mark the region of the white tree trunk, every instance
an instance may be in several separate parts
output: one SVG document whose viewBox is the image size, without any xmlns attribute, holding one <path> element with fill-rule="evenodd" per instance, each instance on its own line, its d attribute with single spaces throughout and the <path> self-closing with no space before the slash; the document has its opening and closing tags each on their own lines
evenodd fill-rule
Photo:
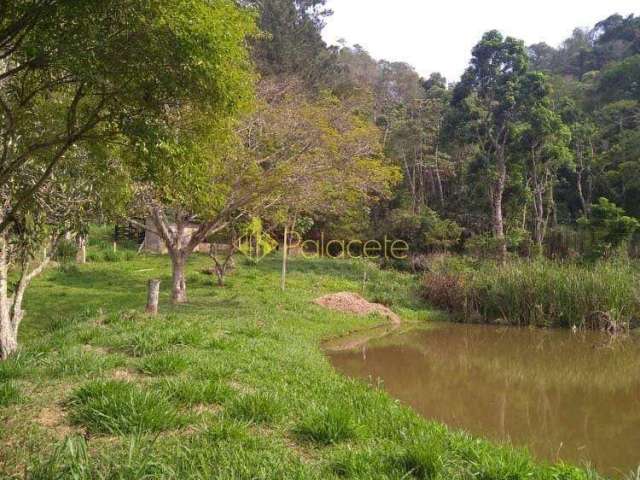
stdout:
<svg viewBox="0 0 640 480">
<path fill-rule="evenodd" d="M 8 252 L 8 240 L 6 234 L 0 237 L 0 360 L 4 360 L 17 350 L 18 342 L 18 333 L 20 325 L 25 313 L 22 308 L 23 299 L 27 288 L 32 280 L 43 272 L 51 260 L 51 256 L 55 251 L 60 237 L 54 237 L 49 248 L 38 264 L 32 270 L 28 255 L 24 256 L 22 261 L 19 265 L 19 278 L 12 296 L 8 295 L 8 267 L 9 263 Z"/>
<path fill-rule="evenodd" d="M 154 279 L 150 279 L 148 285 L 148 297 L 146 309 L 146 313 L 152 315 L 156 315 L 158 312 L 159 295 L 160 287 L 160 280 Z"/>
<path fill-rule="evenodd" d="M 86 235 L 82 234 L 77 234 L 76 238 L 77 250 L 76 259 L 76 263 L 81 264 L 86 264 L 86 249 L 87 239 Z"/>
<path fill-rule="evenodd" d="M 492 224 L 494 236 L 497 242 L 497 255 L 500 262 L 505 263 L 507 255 L 507 249 L 504 228 L 503 212 L 502 208 L 504 192 L 506 181 L 506 163 L 504 158 L 500 157 L 497 163 L 497 178 L 494 184 L 491 192 L 492 212 Z"/>
<path fill-rule="evenodd" d="M 0 360 L 6 360 L 10 355 L 16 351 L 17 347 L 17 337 L 16 332 L 11 323 L 11 311 L 10 300 L 8 297 L 8 283 L 7 248 L 8 248 L 6 236 L 2 235 L 0 238 Z"/>
</svg>

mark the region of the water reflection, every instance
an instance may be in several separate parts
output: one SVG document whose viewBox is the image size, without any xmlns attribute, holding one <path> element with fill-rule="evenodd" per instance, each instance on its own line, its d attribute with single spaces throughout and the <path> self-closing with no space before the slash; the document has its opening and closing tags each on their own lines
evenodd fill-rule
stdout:
<svg viewBox="0 0 640 480">
<path fill-rule="evenodd" d="M 354 351 L 333 352 L 329 355 L 337 369 L 352 377 L 382 379 L 387 390 L 425 416 L 494 440 L 509 440 L 515 445 L 527 447 L 540 458 L 578 463 L 588 462 L 602 472 L 611 475 L 626 473 L 640 464 L 640 339 L 611 342 L 607 337 L 595 332 L 579 333 L 466 325 L 445 325 L 429 330 L 416 330 L 393 336 Z"/>
</svg>

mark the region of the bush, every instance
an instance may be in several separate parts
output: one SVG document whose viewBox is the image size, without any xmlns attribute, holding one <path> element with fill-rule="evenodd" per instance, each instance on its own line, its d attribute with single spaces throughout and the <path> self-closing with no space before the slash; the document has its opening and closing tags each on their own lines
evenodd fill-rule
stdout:
<svg viewBox="0 0 640 480">
<path fill-rule="evenodd" d="M 640 223 L 634 218 L 625 215 L 624 210 L 605 198 L 600 198 L 596 204 L 592 205 L 591 214 L 589 218 L 583 218 L 579 219 L 578 223 L 588 234 L 590 239 L 588 251 L 588 255 L 593 259 L 604 258 L 608 257 L 630 239 L 635 231 L 640 227 Z"/>
<path fill-rule="evenodd" d="M 77 247 L 75 242 L 72 240 L 63 239 L 58 245 L 54 255 L 54 260 L 58 262 L 63 264 L 68 263 L 75 261 L 77 253 Z"/>
<path fill-rule="evenodd" d="M 429 272 L 423 276 L 423 296 L 425 300 L 434 305 L 449 312 L 455 312 L 465 305 L 465 296 L 464 281 L 462 276 L 458 274 L 435 273 Z"/>
<path fill-rule="evenodd" d="M 381 238 L 386 235 L 390 239 L 402 240 L 409 245 L 409 251 L 414 254 L 449 251 L 457 247 L 462 237 L 462 228 L 453 221 L 441 218 L 435 211 L 427 209 L 419 214 L 407 209 L 396 209 L 390 211 L 384 223 L 384 228 L 376 235 Z"/>
<path fill-rule="evenodd" d="M 499 243 L 492 234 L 479 234 L 481 235 L 476 235 L 468 239 L 465 243 L 465 252 L 476 258 L 482 259 L 495 258 L 497 252 L 499 247 Z"/>
</svg>

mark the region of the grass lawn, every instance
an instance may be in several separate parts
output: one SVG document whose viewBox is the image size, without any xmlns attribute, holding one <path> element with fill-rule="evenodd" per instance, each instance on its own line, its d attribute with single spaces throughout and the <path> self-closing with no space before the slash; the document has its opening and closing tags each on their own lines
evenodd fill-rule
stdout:
<svg viewBox="0 0 640 480">
<path fill-rule="evenodd" d="M 141 478 L 256 479 L 407 478 L 430 479 L 584 479 L 596 476 L 569 466 L 545 466 L 534 462 L 526 453 L 490 444 L 424 420 L 380 390 L 336 374 L 321 351 L 321 340 L 381 323 L 381 317 L 357 317 L 324 310 L 310 301 L 325 293 L 362 290 L 362 264 L 343 261 L 293 259 L 286 293 L 279 291 L 279 259 L 270 257 L 255 267 L 241 264 L 224 289 L 213 286 L 214 279 L 198 272 L 208 264 L 206 257 L 194 257 L 189 265 L 188 285 L 191 303 L 174 309 L 168 305 L 169 263 L 166 257 L 123 255 L 119 257 L 93 253 L 94 262 L 77 268 L 51 269 L 27 292 L 27 314 L 21 334 L 22 351 L 0 366 L 0 477 L 5 478 L 137 479 Z M 417 300 L 415 278 L 400 273 L 369 270 L 365 297 L 388 304 L 407 321 L 427 321 L 435 316 Z M 161 315 L 152 319 L 143 314 L 147 278 L 162 277 Z"/>
</svg>

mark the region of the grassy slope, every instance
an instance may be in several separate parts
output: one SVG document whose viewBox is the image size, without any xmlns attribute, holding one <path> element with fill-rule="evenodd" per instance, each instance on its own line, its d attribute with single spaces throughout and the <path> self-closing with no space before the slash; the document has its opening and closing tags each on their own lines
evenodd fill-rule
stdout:
<svg viewBox="0 0 640 480">
<path fill-rule="evenodd" d="M 168 307 L 168 261 L 161 257 L 139 257 L 127 262 L 96 262 L 68 272 L 52 269 L 28 292 L 28 313 L 22 333 L 23 351 L 15 359 L 0 365 L 0 473 L 22 479 L 26 470 L 28 478 L 274 478 L 331 478 L 552 479 L 596 478 L 570 467 L 545 467 L 534 464 L 526 454 L 489 444 L 426 422 L 379 390 L 337 375 L 319 349 L 323 339 L 380 323 L 380 318 L 360 318 L 328 312 L 310 302 L 324 293 L 361 289 L 361 265 L 341 261 L 293 260 L 286 294 L 278 290 L 279 265 L 274 257 L 255 267 L 241 266 L 223 290 L 213 286 L 211 278 L 197 273 L 208 261 L 202 257 L 193 258 L 189 270 L 190 305 L 174 309 Z M 414 278 L 377 270 L 369 273 L 367 298 L 386 301 L 406 319 L 423 320 L 430 315 L 410 294 Z M 145 280 L 156 275 L 163 279 L 162 316 L 152 319 L 138 313 L 145 302 Z"/>
</svg>

